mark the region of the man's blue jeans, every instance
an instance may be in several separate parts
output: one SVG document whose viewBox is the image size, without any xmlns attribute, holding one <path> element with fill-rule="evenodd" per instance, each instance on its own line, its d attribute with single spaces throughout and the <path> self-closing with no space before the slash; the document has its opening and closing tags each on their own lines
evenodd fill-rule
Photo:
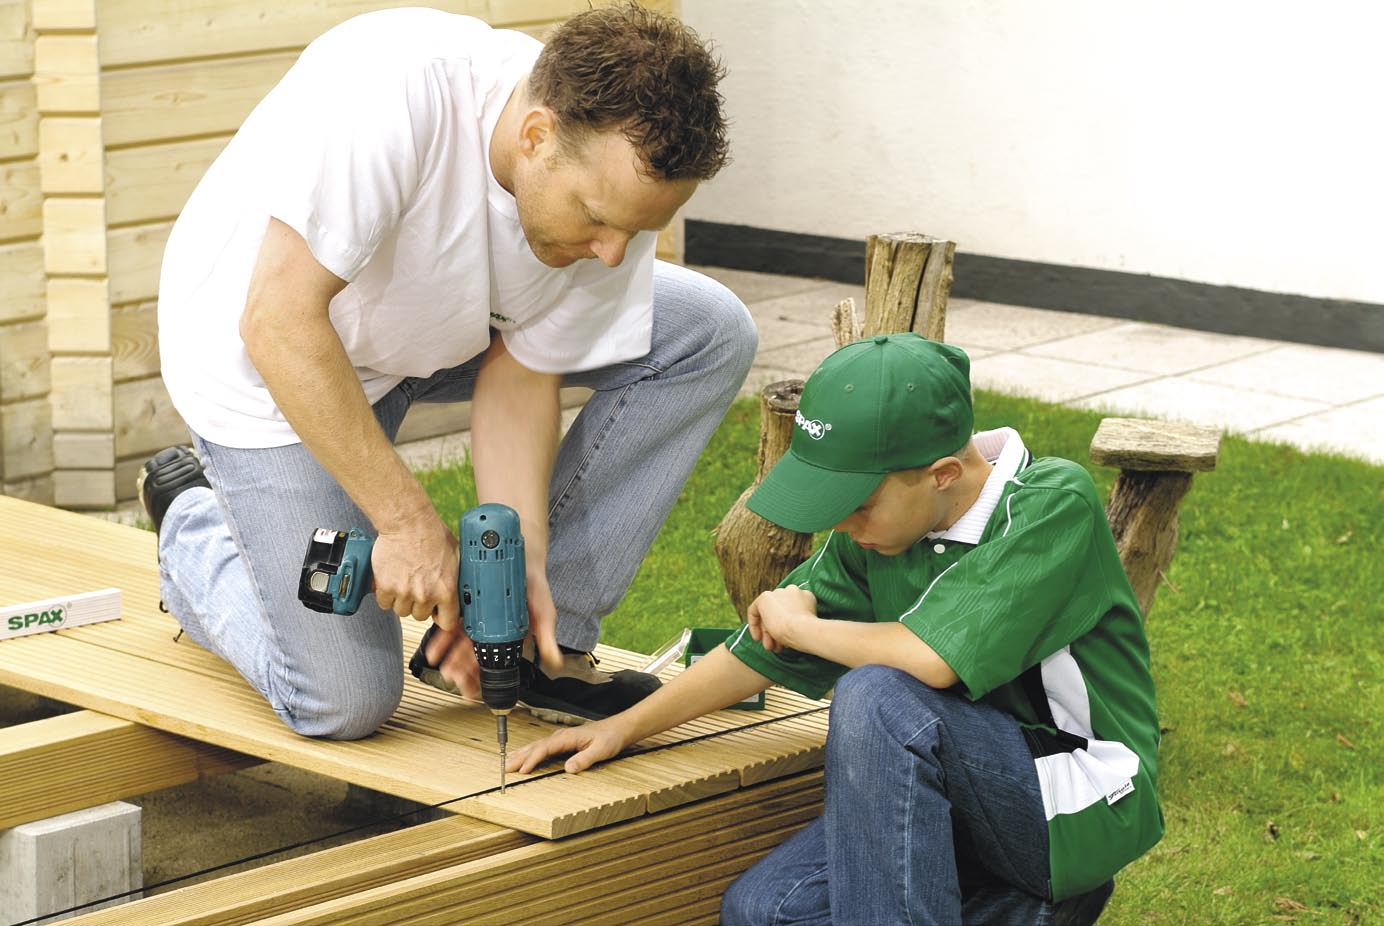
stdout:
<svg viewBox="0 0 1384 926">
<path fill-rule="evenodd" d="M 289 727 L 305 735 L 348 739 L 366 736 L 391 716 L 400 701 L 403 683 L 400 621 L 368 597 L 356 616 L 340 617 L 309 611 L 296 600 L 298 576 L 313 528 L 371 528 L 357 507 L 301 444 L 265 449 L 234 449 L 193 437 L 215 492 L 199 488 L 183 492 L 164 516 L 159 544 L 164 602 L 193 640 L 231 663 L 265 698 Z M 602 618 L 618 604 L 708 440 L 743 381 L 756 353 L 757 334 L 746 308 L 725 286 L 685 268 L 661 262 L 655 264 L 652 350 L 641 359 L 566 377 L 563 384 L 596 389 L 561 445 L 550 488 L 548 577 L 558 611 L 558 642 L 582 651 L 595 647 Z M 470 399 L 478 363 L 473 361 L 423 379 L 407 379 L 374 405 L 375 416 L 392 440 L 411 402 L 450 402 Z M 330 413 L 330 396 L 322 396 L 323 413 Z"/>
<path fill-rule="evenodd" d="M 836 687 L 830 713 L 823 815 L 780 845 L 730 886 L 722 905 L 722 926 L 783 926 L 797 924 L 1046 924 L 1050 920 L 1048 833 L 1034 760 L 1013 717 L 950 691 L 936 691 L 901 670 L 874 665 L 847 672 Z"/>
</svg>

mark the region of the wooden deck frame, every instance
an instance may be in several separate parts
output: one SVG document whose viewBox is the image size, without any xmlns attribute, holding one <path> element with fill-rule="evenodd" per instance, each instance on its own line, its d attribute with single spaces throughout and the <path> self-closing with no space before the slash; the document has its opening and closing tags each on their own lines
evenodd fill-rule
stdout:
<svg viewBox="0 0 1384 926">
<path fill-rule="evenodd" d="M 0 781 L 4 781 L 5 799 L 0 805 L 0 829 L 249 767 L 264 760 L 90 711 L 80 711 L 0 729 Z"/>
<path fill-rule="evenodd" d="M 547 841 L 476 820 L 455 817 L 189 887 L 67 921 L 76 926 L 241 926 L 321 926 L 381 924 L 508 923 L 544 924 L 597 923 L 715 923 L 722 892 L 736 876 L 820 812 L 822 774 L 813 772 L 769 782 L 657 815 L 559 840 Z"/>
</svg>

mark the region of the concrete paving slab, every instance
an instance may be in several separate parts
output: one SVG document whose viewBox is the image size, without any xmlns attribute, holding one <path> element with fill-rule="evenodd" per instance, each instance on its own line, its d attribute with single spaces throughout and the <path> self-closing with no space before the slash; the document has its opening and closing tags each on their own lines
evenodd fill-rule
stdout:
<svg viewBox="0 0 1384 926">
<path fill-rule="evenodd" d="M 1272 394 L 1317 401 L 1335 405 L 1345 404 L 1384 394 L 1384 354 L 1300 345 L 1277 345 L 1266 351 L 1189 374 L 1189 379 L 1244 389 L 1261 390 Z"/>
<path fill-rule="evenodd" d="M 813 288 L 756 302 L 750 305 L 751 312 L 757 319 L 762 318 L 774 322 L 790 322 L 811 327 L 830 334 L 832 312 L 838 303 L 848 297 L 855 299 L 857 311 L 864 318 L 864 287 L 835 283 L 826 283 Z"/>
<path fill-rule="evenodd" d="M 806 375 L 802 372 L 776 367 L 760 366 L 756 365 L 751 369 L 739 393 L 742 396 L 758 397 L 765 386 L 779 381 L 795 379 L 805 379 Z"/>
<path fill-rule="evenodd" d="M 689 265 L 689 268 L 717 280 L 725 285 L 748 305 L 753 303 L 827 285 L 831 282 L 818 279 L 695 265 Z"/>
<path fill-rule="evenodd" d="M 1275 342 L 1191 330 L 1138 322 L 1130 322 L 1071 337 L 1061 338 L 1025 348 L 1024 353 L 1162 375 L 1174 375 L 1268 351 L 1275 347 Z"/>
<path fill-rule="evenodd" d="M 1327 410 L 1329 406 L 1319 402 L 1269 395 L 1257 390 L 1247 390 L 1197 382 L 1183 378 L 1165 378 L 1099 394 L 1071 404 L 1076 406 L 1118 413 L 1180 421 L 1246 434 L 1258 429 Z"/>
<path fill-rule="evenodd" d="M 1053 402 L 1066 402 L 1119 388 L 1147 379 L 1148 374 L 1013 352 L 979 356 L 972 354 L 972 382 L 975 387 L 1016 395 L 1022 395 Z"/>
<path fill-rule="evenodd" d="M 1384 465 L 1384 396 L 1353 404 L 1337 407 L 1288 422 L 1256 430 L 1251 436 L 1258 439 L 1287 443 L 1299 448 L 1324 450 Z"/>
<path fill-rule="evenodd" d="M 795 375 L 804 378 L 822 362 L 836 347 L 834 340 L 829 334 L 807 341 L 767 350 L 760 350 L 754 365 L 784 370 L 797 371 Z"/>
<path fill-rule="evenodd" d="M 998 351 L 1014 350 L 1063 338 L 1110 328 L 1123 324 L 1122 320 L 1080 314 L 953 299 L 949 304 L 946 328 L 946 341 L 960 345 L 972 345 Z"/>
<path fill-rule="evenodd" d="M 794 344 L 798 344 L 818 339 L 831 333 L 830 325 L 818 324 L 809 324 L 779 319 L 769 314 L 765 307 L 773 303 L 757 303 L 749 307 L 759 332 L 759 353 Z"/>
</svg>

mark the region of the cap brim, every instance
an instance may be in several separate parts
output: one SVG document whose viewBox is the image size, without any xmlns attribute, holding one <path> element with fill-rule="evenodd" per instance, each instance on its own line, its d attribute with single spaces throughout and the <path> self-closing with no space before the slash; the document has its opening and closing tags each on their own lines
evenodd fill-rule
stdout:
<svg viewBox="0 0 1384 926">
<path fill-rule="evenodd" d="M 790 530 L 812 534 L 833 527 L 852 513 L 872 494 L 884 477 L 883 473 L 860 473 L 829 470 L 802 461 L 790 449 L 771 470 L 747 501 L 747 506 L 751 511 L 772 522 Z"/>
</svg>

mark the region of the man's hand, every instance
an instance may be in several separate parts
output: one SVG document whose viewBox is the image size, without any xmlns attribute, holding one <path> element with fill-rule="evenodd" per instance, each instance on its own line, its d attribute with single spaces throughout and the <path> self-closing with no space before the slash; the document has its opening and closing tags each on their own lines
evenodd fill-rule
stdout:
<svg viewBox="0 0 1384 926">
<path fill-rule="evenodd" d="M 780 652 L 785 646 L 796 649 L 794 640 L 801 628 L 802 622 L 816 619 L 816 599 L 812 593 L 795 585 L 790 585 L 761 593 L 750 606 L 747 613 L 747 622 L 751 636 L 771 652 Z"/>
<path fill-rule="evenodd" d="M 442 675 L 462 692 L 463 697 L 473 701 L 481 700 L 478 663 L 475 654 L 473 641 L 459 627 L 452 630 L 445 630 L 440 627 L 429 641 L 424 654 L 428 664 L 437 667 Z"/>
<path fill-rule="evenodd" d="M 380 607 L 393 610 L 400 616 L 411 616 L 416 620 L 434 619 L 442 630 L 457 631 L 459 616 L 457 582 L 459 563 L 459 542 L 437 515 L 430 509 L 395 529 L 382 529 L 374 545 L 371 558 L 376 600 Z"/>
<path fill-rule="evenodd" d="M 529 618 L 529 634 L 535 641 L 541 665 L 550 676 L 560 671 L 562 663 L 562 655 L 556 637 L 557 613 L 545 572 L 535 569 L 530 562 L 526 569 Z"/>
<path fill-rule="evenodd" d="M 601 761 L 614 757 L 629 744 L 624 727 L 618 716 L 574 727 L 563 728 L 510 754 L 506 765 L 507 771 L 528 774 L 550 756 L 565 753 L 576 753 L 564 762 L 564 770 L 569 773 L 578 773 Z"/>
</svg>

